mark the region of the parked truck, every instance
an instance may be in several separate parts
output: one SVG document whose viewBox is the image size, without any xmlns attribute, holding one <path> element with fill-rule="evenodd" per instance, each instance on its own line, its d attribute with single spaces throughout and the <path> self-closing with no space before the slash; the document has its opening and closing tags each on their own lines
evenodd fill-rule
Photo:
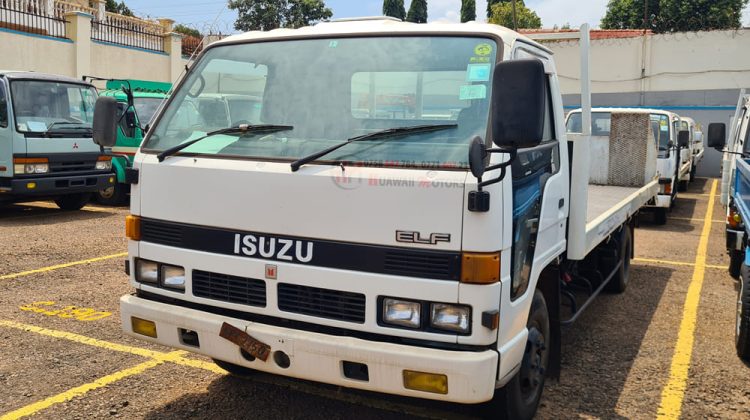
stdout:
<svg viewBox="0 0 750 420">
<path fill-rule="evenodd" d="M 643 120 L 643 115 L 624 113 L 613 118 L 607 182 L 591 184 L 590 131 L 566 136 L 562 98 L 552 53 L 546 47 L 503 27 L 486 24 L 410 24 L 387 18 L 322 23 L 311 27 L 239 34 L 208 46 L 160 111 L 135 158 L 130 213 L 126 220 L 129 254 L 126 266 L 135 293 L 120 298 L 123 331 L 140 339 L 206 355 L 231 373 L 247 373 L 255 370 L 358 389 L 466 404 L 480 403 L 487 416 L 533 417 L 547 377 L 559 375 L 562 326 L 572 323 L 603 289 L 621 293 L 628 284 L 635 218 L 641 208 L 657 195 L 656 147 L 645 131 L 634 133 L 626 128 Z M 197 99 L 230 93 L 262 98 L 260 122 L 204 131 L 202 122 L 184 118 Z M 116 123 L 111 98 L 98 99 L 97 125 L 108 128 Z M 590 85 L 583 83 L 583 127 L 590 127 Z M 582 30 L 584 80 L 588 80 L 588 27 Z M 114 137 L 97 136 L 100 145 L 112 144 Z"/>
<path fill-rule="evenodd" d="M 704 154 L 703 133 L 701 124 L 697 123 L 694 119 L 685 116 L 681 117 L 682 123 L 682 130 L 688 131 L 689 137 L 690 149 L 692 153 L 692 164 L 690 174 L 690 179 L 692 182 L 695 178 L 698 164 L 702 161 Z"/>
<path fill-rule="evenodd" d="M 118 115 L 119 119 L 117 141 L 111 151 L 114 155 L 112 162 L 113 171 L 118 182 L 98 192 L 96 198 L 100 203 L 110 205 L 120 205 L 127 202 L 130 186 L 126 181 L 126 169 L 132 167 L 133 158 L 143 139 L 143 132 L 161 104 L 167 96 L 171 88 L 171 83 L 167 83 L 138 80 L 109 80 L 106 84 L 106 89 L 100 92 L 100 96 L 110 96 L 116 99 L 118 106 Z"/>
<path fill-rule="evenodd" d="M 111 157 L 106 155 L 92 140 L 92 123 L 97 91 L 91 84 L 67 77 L 39 73 L 12 71 L 0 71 L 0 204 L 51 199 L 62 209 L 69 210 L 80 209 L 87 203 L 94 192 L 112 185 L 114 181 L 111 171 Z"/>
<path fill-rule="evenodd" d="M 750 161 L 750 96 L 742 93 L 727 142 L 726 127 L 724 123 L 713 123 L 708 126 L 708 146 L 724 152 L 725 158 L 723 164 L 724 168 L 730 167 L 732 177 L 728 186 L 727 216 L 726 223 L 726 244 L 730 257 L 729 271 L 731 276 L 738 280 L 738 297 L 736 303 L 736 318 L 735 341 L 737 354 L 746 364 L 750 365 L 750 245 L 748 241 L 750 230 Z"/>
<path fill-rule="evenodd" d="M 611 114 L 620 112 L 647 114 L 648 119 L 641 122 L 642 126 L 633 128 L 649 131 L 658 149 L 657 171 L 659 175 L 659 193 L 656 198 L 647 205 L 648 209 L 654 213 L 654 219 L 657 224 L 665 224 L 667 220 L 667 213 L 671 210 L 679 189 L 680 181 L 686 184 L 687 180 L 681 181 L 685 176 L 689 178 L 693 155 L 688 132 L 682 133 L 682 142 L 679 138 L 682 121 L 678 115 L 667 111 L 655 109 L 627 108 L 592 108 L 591 131 L 594 140 L 592 144 L 594 149 L 608 143 L 600 139 L 609 137 L 611 125 Z M 566 129 L 568 133 L 582 133 L 582 120 L 581 109 L 570 111 L 566 123 Z M 603 157 L 592 150 L 592 159 L 609 159 L 605 156 Z M 591 175 L 601 178 L 605 173 Z"/>
</svg>

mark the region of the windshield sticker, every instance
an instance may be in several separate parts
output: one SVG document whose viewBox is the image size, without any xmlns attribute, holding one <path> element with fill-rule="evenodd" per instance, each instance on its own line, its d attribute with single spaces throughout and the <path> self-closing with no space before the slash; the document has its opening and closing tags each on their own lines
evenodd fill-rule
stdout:
<svg viewBox="0 0 750 420">
<path fill-rule="evenodd" d="M 47 124 L 43 122 L 31 121 L 27 121 L 26 123 L 28 130 L 28 131 L 39 132 L 43 132 L 47 131 Z"/>
<path fill-rule="evenodd" d="M 469 64 L 467 70 L 467 82 L 485 82 L 489 81 L 490 75 L 490 64 Z"/>
<path fill-rule="evenodd" d="M 476 56 L 470 58 L 470 63 L 488 63 L 490 62 L 490 58 L 485 56 L 486 57 L 476 57 Z"/>
<path fill-rule="evenodd" d="M 663 131 L 668 131 L 669 129 L 669 125 L 667 121 L 663 119 L 660 122 L 660 130 Z"/>
<path fill-rule="evenodd" d="M 329 48 L 337 48 L 338 46 L 338 42 L 337 40 L 333 40 L 329 42 Z"/>
<path fill-rule="evenodd" d="M 460 88 L 459 100 L 485 99 L 487 95 L 487 90 L 485 85 L 465 85 Z"/>
<path fill-rule="evenodd" d="M 486 43 L 482 43 L 482 44 L 477 45 L 474 50 L 475 55 L 480 56 L 486 56 L 490 55 L 492 51 L 492 47 L 491 45 Z"/>
</svg>

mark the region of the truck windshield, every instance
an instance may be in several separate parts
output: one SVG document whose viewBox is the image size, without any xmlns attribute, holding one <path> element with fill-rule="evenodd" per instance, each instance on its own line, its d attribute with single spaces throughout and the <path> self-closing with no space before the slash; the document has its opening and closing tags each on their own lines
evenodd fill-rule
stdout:
<svg viewBox="0 0 750 420">
<path fill-rule="evenodd" d="M 92 127 L 94 108 L 97 95 L 96 90 L 91 86 L 49 81 L 16 80 L 11 82 L 11 94 L 16 126 L 17 131 L 24 133 L 42 133 L 53 132 L 90 131 Z"/>
<path fill-rule="evenodd" d="M 374 37 L 278 41 L 216 47 L 206 53 L 174 95 L 153 129 L 144 147 L 147 152 L 158 152 L 202 136 L 211 131 L 243 124 L 279 124 L 293 126 L 294 130 L 273 132 L 252 141 L 237 136 L 219 135 L 187 147 L 182 152 L 290 162 L 335 145 L 346 139 L 390 128 L 423 125 L 456 124 L 456 129 L 416 132 L 397 139 L 356 143 L 321 157 L 321 161 L 341 161 L 370 165 L 466 168 L 469 142 L 476 135 L 485 136 L 488 122 L 492 72 L 496 58 L 497 45 L 493 39 L 467 37 L 416 36 L 412 37 Z"/>
<path fill-rule="evenodd" d="M 592 136 L 610 136 L 611 113 L 607 112 L 592 112 L 591 116 L 592 120 L 592 128 L 591 132 Z M 571 113 L 566 124 L 566 131 L 569 133 L 582 133 L 582 117 L 580 112 Z"/>
<path fill-rule="evenodd" d="M 138 117 L 141 124 L 144 125 L 150 122 L 159 106 L 163 100 L 162 98 L 150 97 L 135 97 L 133 101 L 134 106 Z"/>
</svg>

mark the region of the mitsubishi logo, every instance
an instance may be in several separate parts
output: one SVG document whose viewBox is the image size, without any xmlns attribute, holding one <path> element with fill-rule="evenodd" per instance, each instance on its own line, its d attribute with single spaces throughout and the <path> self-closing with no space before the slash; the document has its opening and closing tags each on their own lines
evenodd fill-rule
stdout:
<svg viewBox="0 0 750 420">
<path fill-rule="evenodd" d="M 78 149 L 79 147 L 77 143 L 74 143 L 73 145 L 73 149 Z"/>
</svg>

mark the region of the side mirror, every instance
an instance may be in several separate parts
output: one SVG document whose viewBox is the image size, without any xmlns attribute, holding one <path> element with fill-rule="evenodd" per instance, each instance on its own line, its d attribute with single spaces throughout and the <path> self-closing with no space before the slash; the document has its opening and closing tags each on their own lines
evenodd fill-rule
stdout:
<svg viewBox="0 0 750 420">
<path fill-rule="evenodd" d="M 710 147 L 720 151 L 724 149 L 726 141 L 726 125 L 723 123 L 710 123 L 708 129 L 708 147 Z"/>
<path fill-rule="evenodd" d="M 111 147 L 115 145 L 117 134 L 117 102 L 115 98 L 102 96 L 97 99 L 94 110 L 93 133 L 93 139 L 96 144 L 102 147 Z"/>
<path fill-rule="evenodd" d="M 488 152 L 483 140 L 478 136 L 471 141 L 469 152 L 469 164 L 471 172 L 477 179 L 481 179 L 486 169 L 485 162 Z"/>
<path fill-rule="evenodd" d="M 504 61 L 496 65 L 492 83 L 492 95 L 491 102 L 493 117 L 492 129 L 493 143 L 500 147 L 513 149 L 535 147 L 541 142 L 543 136 L 545 115 L 547 104 L 546 82 L 547 78 L 543 64 L 539 59 Z"/>
<path fill-rule="evenodd" d="M 678 132 L 678 145 L 680 149 L 689 147 L 689 132 L 686 130 L 682 130 Z"/>
</svg>

